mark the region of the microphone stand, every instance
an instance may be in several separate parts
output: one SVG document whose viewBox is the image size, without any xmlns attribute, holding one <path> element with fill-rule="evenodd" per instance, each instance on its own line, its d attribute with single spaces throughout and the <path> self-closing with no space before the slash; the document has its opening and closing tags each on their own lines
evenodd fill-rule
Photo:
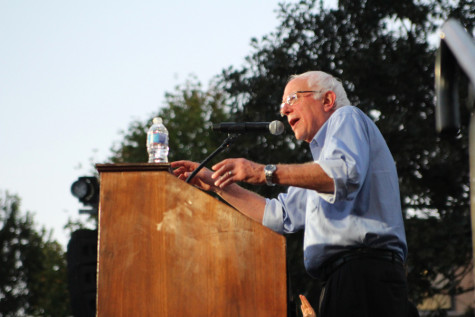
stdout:
<svg viewBox="0 0 475 317">
<path fill-rule="evenodd" d="M 235 141 L 241 134 L 235 133 L 233 134 L 228 134 L 228 136 L 218 148 L 206 158 L 205 158 L 199 166 L 190 174 L 186 180 L 188 184 L 194 176 L 213 158 L 222 151 L 226 148 L 233 144 Z"/>
</svg>

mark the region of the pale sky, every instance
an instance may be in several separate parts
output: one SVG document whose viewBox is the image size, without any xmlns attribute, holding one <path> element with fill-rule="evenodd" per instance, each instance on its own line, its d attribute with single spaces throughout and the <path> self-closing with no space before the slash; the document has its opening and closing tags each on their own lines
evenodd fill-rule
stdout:
<svg viewBox="0 0 475 317">
<path fill-rule="evenodd" d="M 205 85 L 224 68 L 232 65 L 239 68 L 251 51 L 250 40 L 273 32 L 279 24 L 277 18 L 278 0 L 179 0 L 171 1 L 155 0 L 93 0 L 72 1 L 56 0 L 0 0 L 0 190 L 19 195 L 22 200 L 21 210 L 32 212 L 37 223 L 49 230 L 53 229 L 53 237 L 65 246 L 70 238 L 63 228 L 68 219 L 87 219 L 77 211 L 84 207 L 70 194 L 70 186 L 78 177 L 91 175 L 93 163 L 104 163 L 110 155 L 111 146 L 122 139 L 118 132 L 127 129 L 130 121 L 147 119 L 163 105 L 165 92 L 173 92 L 176 85 L 183 84 L 190 74 L 194 74 Z"/>
</svg>

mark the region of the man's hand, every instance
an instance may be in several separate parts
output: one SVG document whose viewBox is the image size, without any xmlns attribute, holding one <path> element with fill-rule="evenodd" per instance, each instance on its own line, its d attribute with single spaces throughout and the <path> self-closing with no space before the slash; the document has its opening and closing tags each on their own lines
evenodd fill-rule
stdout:
<svg viewBox="0 0 475 317">
<path fill-rule="evenodd" d="M 212 191 L 214 187 L 214 181 L 211 177 L 212 173 L 209 169 L 203 168 L 194 176 L 190 182 L 191 184 L 196 186 L 206 191 Z M 183 160 L 181 161 L 176 161 L 171 163 L 171 167 L 174 168 L 173 172 L 175 176 L 182 180 L 186 180 L 189 175 L 199 166 L 199 163 L 188 161 Z"/>
<path fill-rule="evenodd" d="M 247 190 L 233 183 L 237 181 L 246 181 L 256 184 L 265 183 L 264 166 L 244 159 L 227 159 L 213 166 L 214 173 L 210 170 L 204 168 L 200 170 L 190 182 L 192 184 L 206 191 L 212 191 L 216 193 L 242 213 L 260 223 L 262 222 L 266 201 L 263 197 L 253 192 Z M 180 179 L 185 180 L 200 164 L 189 161 L 177 161 L 171 163 L 171 167 L 174 168 L 174 174 Z"/>
<path fill-rule="evenodd" d="M 315 311 L 313 309 L 308 301 L 304 295 L 299 295 L 302 304 L 301 307 L 302 313 L 304 317 L 316 317 Z"/>
<path fill-rule="evenodd" d="M 214 185 L 218 187 L 223 188 L 235 182 L 243 181 L 252 184 L 264 184 L 265 182 L 264 165 L 260 164 L 241 158 L 235 159 L 226 159 L 211 167 L 214 172 L 211 176 L 215 181 Z"/>
</svg>

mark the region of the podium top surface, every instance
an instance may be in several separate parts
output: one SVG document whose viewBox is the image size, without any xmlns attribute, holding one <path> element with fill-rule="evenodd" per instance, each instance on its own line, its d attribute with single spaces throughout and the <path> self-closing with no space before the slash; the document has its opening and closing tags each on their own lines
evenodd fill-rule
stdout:
<svg viewBox="0 0 475 317">
<path fill-rule="evenodd" d="M 123 163 L 111 164 L 96 164 L 96 168 L 99 173 L 108 172 L 127 172 L 148 171 L 164 171 L 171 172 L 171 165 L 168 163 Z"/>
</svg>

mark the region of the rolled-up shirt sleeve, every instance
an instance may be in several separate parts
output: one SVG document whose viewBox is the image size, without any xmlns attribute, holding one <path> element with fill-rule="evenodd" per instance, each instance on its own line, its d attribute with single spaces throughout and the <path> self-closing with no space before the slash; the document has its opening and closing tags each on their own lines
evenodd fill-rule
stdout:
<svg viewBox="0 0 475 317">
<path fill-rule="evenodd" d="M 328 121 L 325 144 L 318 158 L 315 162 L 319 164 L 328 176 L 334 180 L 334 194 L 319 193 L 321 198 L 330 203 L 343 200 L 353 200 L 356 196 L 364 181 L 368 170 L 369 154 L 369 147 L 367 127 L 357 118 L 358 114 L 355 113 L 350 115 L 340 115 L 332 116 Z"/>
<path fill-rule="evenodd" d="M 281 234 L 284 233 L 291 233 L 296 232 L 304 228 L 305 224 L 305 214 L 307 199 L 307 190 L 305 189 L 294 187 L 289 187 L 287 193 L 280 194 L 276 199 L 266 199 L 266 203 L 263 220 L 263 225 Z"/>
</svg>

